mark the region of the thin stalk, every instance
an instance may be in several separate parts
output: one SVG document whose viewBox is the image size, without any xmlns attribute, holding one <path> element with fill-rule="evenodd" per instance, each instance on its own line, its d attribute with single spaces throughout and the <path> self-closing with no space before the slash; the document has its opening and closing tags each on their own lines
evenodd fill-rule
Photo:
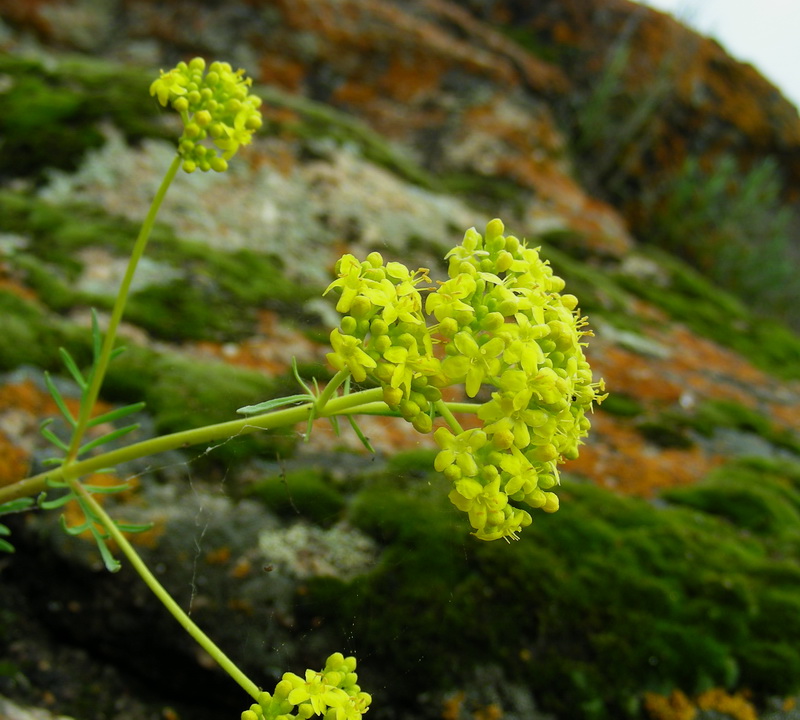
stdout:
<svg viewBox="0 0 800 720">
<path fill-rule="evenodd" d="M 444 420 L 446 421 L 455 434 L 459 434 L 464 432 L 462 427 L 453 414 L 445 401 L 440 400 L 435 403 L 436 409 Z"/>
<path fill-rule="evenodd" d="M 261 691 L 236 665 L 200 628 L 183 610 L 156 578 L 104 509 L 78 481 L 71 481 L 70 485 L 74 492 L 78 493 L 100 519 L 105 529 L 114 540 L 122 552 L 145 583 L 170 613 L 199 645 L 256 701 Z"/>
<path fill-rule="evenodd" d="M 96 471 L 148 456 L 167 451 L 265 430 L 294 425 L 308 420 L 309 415 L 314 409 L 315 403 L 307 403 L 299 406 L 277 410 L 272 412 L 156 437 L 70 464 L 69 475 L 75 477 L 82 477 Z M 63 478 L 65 470 L 62 466 L 0 488 L 0 504 L 21 497 L 33 496 L 45 489 L 48 481 Z M 382 398 L 382 388 L 375 388 L 331 399 L 319 413 L 320 418 L 353 410 L 362 405 L 372 405 Z"/>
<path fill-rule="evenodd" d="M 93 370 L 90 385 L 82 400 L 77 421 L 65 460 L 65 464 L 73 463 L 80 448 L 81 442 L 85 433 L 107 369 L 114 346 L 117 330 L 125 308 L 130 287 L 139 261 L 142 257 L 164 197 L 182 162 L 181 156 L 176 155 L 165 176 L 152 202 L 136 240 L 129 259 L 127 268 L 115 301 L 98 360 Z"/>
<path fill-rule="evenodd" d="M 337 389 L 341 386 L 350 375 L 350 370 L 339 370 L 328 383 L 320 394 L 316 401 L 316 405 L 318 412 L 321 411 L 332 397 Z"/>
</svg>

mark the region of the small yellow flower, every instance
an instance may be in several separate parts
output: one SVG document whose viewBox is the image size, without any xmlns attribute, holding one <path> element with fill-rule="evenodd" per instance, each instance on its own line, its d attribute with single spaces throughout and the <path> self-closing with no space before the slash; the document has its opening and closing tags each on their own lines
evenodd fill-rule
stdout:
<svg viewBox="0 0 800 720">
<path fill-rule="evenodd" d="M 361 347 L 361 339 L 348 335 L 342 335 L 338 329 L 334 329 L 330 336 L 331 345 L 334 352 L 327 354 L 327 359 L 333 367 L 340 371 L 346 368 L 352 373 L 353 379 L 357 382 L 362 382 L 366 379 L 367 369 L 375 368 L 378 364 Z"/>
</svg>

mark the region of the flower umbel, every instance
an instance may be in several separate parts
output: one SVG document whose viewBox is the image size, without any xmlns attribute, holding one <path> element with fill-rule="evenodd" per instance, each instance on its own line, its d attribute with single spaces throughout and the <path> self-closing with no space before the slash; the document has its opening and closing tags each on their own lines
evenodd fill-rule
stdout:
<svg viewBox="0 0 800 720">
<path fill-rule="evenodd" d="M 503 223 L 495 218 L 487 226 L 484 236 L 471 227 L 460 244 L 447 253 L 449 278 L 430 291 L 423 304 L 418 284 L 429 281 L 427 269 L 412 273 L 400 263 L 387 263 L 375 252 L 362 262 L 351 255 L 344 256 L 337 267 L 339 277 L 328 288 L 342 292 L 336 307 L 345 317 L 330 337 L 334 350 L 327 358 L 337 370 L 349 369 L 356 382 L 371 381 L 383 387 L 385 404 L 421 432 L 431 432 L 436 415 L 444 416 L 450 427 L 438 427 L 433 436 L 440 449 L 434 465 L 454 485 L 449 497 L 455 506 L 466 513 L 478 539 L 514 538 L 532 519 L 520 505 L 553 513 L 558 509 L 558 499 L 551 489 L 559 483 L 558 463 L 575 456 L 589 428 L 588 411 L 604 398 L 602 381 L 593 382 L 591 369 L 583 354 L 586 319 L 579 314 L 577 297 L 562 293 L 565 283 L 535 249 L 513 236 L 505 236 Z M 441 400 L 441 388 L 460 384 L 469 398 L 491 396 L 473 408 L 483 426 L 463 431 Z M 433 351 L 436 345 L 444 349 L 444 356 Z"/>
<path fill-rule="evenodd" d="M 242 720 L 289 720 L 293 718 L 308 718 L 321 715 L 325 720 L 358 720 L 368 711 L 372 698 L 357 685 L 356 660 L 352 657 L 345 657 L 340 653 L 335 653 L 327 659 L 325 667 L 320 672 L 307 670 L 303 678 L 291 672 L 285 673 L 272 694 L 264 692 L 259 696 L 258 701 L 240 715 Z"/>
<path fill-rule="evenodd" d="M 242 146 L 250 143 L 254 132 L 262 126 L 262 116 L 258 109 L 262 99 L 248 92 L 253 80 L 245 77 L 242 69 L 234 71 L 228 63 L 212 62 L 206 74 L 206 61 L 198 57 L 188 63 L 182 62 L 167 72 L 161 71 L 160 77 L 151 84 L 150 94 L 156 97 L 163 107 L 169 105 L 180 113 L 185 129 L 179 141 L 179 152 L 183 159 L 183 169 L 188 172 L 214 170 L 220 172 L 227 168 L 227 162 Z"/>
</svg>

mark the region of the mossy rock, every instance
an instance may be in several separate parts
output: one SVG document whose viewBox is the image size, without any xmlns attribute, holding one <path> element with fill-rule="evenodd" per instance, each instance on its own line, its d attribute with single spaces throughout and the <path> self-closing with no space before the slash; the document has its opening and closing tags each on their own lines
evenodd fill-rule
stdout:
<svg viewBox="0 0 800 720">
<path fill-rule="evenodd" d="M 236 412 L 238 408 L 290 393 L 293 389 L 288 380 L 269 378 L 257 372 L 217 362 L 194 359 L 174 353 L 158 353 L 140 348 L 131 348 L 110 365 L 104 394 L 112 399 L 128 402 L 145 400 L 147 410 L 154 418 L 158 434 L 172 433 L 242 418 Z M 223 465 L 237 464 L 255 455 L 273 457 L 278 453 L 283 457 L 290 455 L 298 438 L 292 428 L 283 428 L 273 432 L 261 431 L 215 442 L 207 450 L 209 461 Z"/>
<path fill-rule="evenodd" d="M 641 278 L 620 274 L 616 278 L 619 285 L 628 291 L 660 307 L 674 319 L 685 324 L 700 336 L 708 338 L 743 355 L 757 366 L 783 379 L 800 379 L 800 336 L 780 322 L 751 313 L 738 298 L 714 285 L 699 273 L 677 259 L 654 249 L 641 250 L 642 255 L 656 261 L 660 268 L 667 271 L 668 282 L 663 285 Z"/>
<path fill-rule="evenodd" d="M 636 399 L 631 396 L 621 392 L 612 392 L 599 406 L 600 410 L 609 414 L 621 417 L 635 417 L 641 415 L 644 411 L 644 407 Z"/>
<path fill-rule="evenodd" d="M 560 511 L 554 515 L 537 515 L 516 544 L 482 543 L 467 536 L 466 520 L 448 504 L 442 479 L 433 473 L 415 481 L 390 472 L 372 479 L 354 499 L 347 519 L 385 546 L 377 568 L 349 582 L 326 578 L 311 581 L 299 605 L 305 621 L 343 628 L 340 642 L 354 643 L 353 651 L 393 668 L 398 684 L 389 691 L 399 697 L 411 697 L 422 688 L 446 688 L 490 657 L 512 680 L 530 688 L 542 708 L 561 717 L 616 718 L 626 716 L 646 689 L 666 693 L 677 687 L 691 694 L 713 687 L 740 687 L 746 677 L 758 693 L 786 694 L 800 689 L 797 677 L 781 671 L 771 679 L 767 670 L 781 657 L 794 668 L 795 635 L 781 632 L 778 619 L 790 615 L 800 599 L 800 565 L 797 553 L 781 534 L 785 525 L 775 524 L 749 535 L 722 517 L 689 508 L 617 496 L 607 490 L 565 478 Z M 800 494 L 791 481 L 784 502 L 800 503 Z M 759 643 L 768 636 L 773 652 Z"/>
<path fill-rule="evenodd" d="M 664 497 L 671 502 L 697 509 L 710 514 L 726 518 L 737 527 L 753 532 L 779 537 L 796 536 L 800 541 L 800 497 L 797 485 L 780 472 L 780 466 L 758 465 L 754 466 L 746 461 L 733 462 L 715 470 L 702 482 L 693 486 L 665 491 Z"/>
<path fill-rule="evenodd" d="M 132 292 L 126 311 L 126 320 L 137 324 L 156 337 L 171 341 L 208 340 L 221 342 L 240 340 L 255 332 L 258 308 L 275 310 L 296 320 L 314 322 L 302 309 L 308 299 L 321 295 L 322 288 L 297 283 L 287 278 L 280 258 L 246 249 L 227 252 L 177 238 L 169 228 L 156 224 L 147 251 L 148 257 L 167 266 L 179 277 Z M 10 259 L 28 284 L 49 308 L 57 312 L 64 312 L 76 306 L 90 306 L 108 310 L 114 302 L 112 295 L 92 295 L 74 290 L 73 284 L 84 268 L 76 258 L 79 251 L 91 247 L 101 248 L 120 258 L 127 258 L 139 230 L 138 224 L 109 214 L 99 207 L 77 203 L 54 205 L 27 194 L 0 191 L 0 212 L 4 217 L 5 230 L 29 238 L 28 246 Z"/>
<path fill-rule="evenodd" d="M 289 518 L 302 516 L 323 527 L 331 527 L 340 517 L 345 504 L 345 497 L 333 487 L 323 472 L 310 469 L 303 469 L 265 479 L 249 488 L 247 494 L 256 496 L 272 511 L 282 517 Z"/>
<path fill-rule="evenodd" d="M 60 371 L 64 368 L 59 353 L 59 348 L 64 347 L 71 353 L 78 363 L 83 364 L 89 361 L 91 351 L 88 331 L 83 331 L 75 325 L 49 315 L 40 305 L 22 298 L 11 292 L 0 289 L 0 366 L 0 370 L 7 371 L 12 370 L 22 365 L 33 365 L 39 368 L 52 371 Z"/>
<path fill-rule="evenodd" d="M 167 137 L 171 134 L 160 121 L 161 115 L 157 104 L 149 95 L 149 85 L 153 78 L 151 71 L 118 65 L 96 59 L 73 57 L 47 64 L 34 60 L 5 55 L 0 58 L 0 72 L 6 79 L 8 86 L 3 93 L 3 112 L 0 118 L 0 134 L 3 138 L 3 152 L 0 158 L 0 176 L 41 179 L 47 168 L 74 170 L 87 150 L 101 146 L 105 140 L 100 128 L 101 121 L 110 121 L 121 130 L 129 140 L 135 141 L 147 137 Z"/>
</svg>

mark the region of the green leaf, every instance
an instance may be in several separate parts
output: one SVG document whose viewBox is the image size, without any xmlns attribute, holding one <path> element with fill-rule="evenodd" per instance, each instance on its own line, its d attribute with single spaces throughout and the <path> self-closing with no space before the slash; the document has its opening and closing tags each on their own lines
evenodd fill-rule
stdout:
<svg viewBox="0 0 800 720">
<path fill-rule="evenodd" d="M 375 451 L 368 439 L 358 425 L 352 415 L 346 415 L 349 421 L 351 426 L 355 432 L 359 439 L 365 447 L 370 453 L 375 454 Z"/>
<path fill-rule="evenodd" d="M 333 429 L 334 433 L 337 438 L 340 437 L 340 427 L 338 419 L 338 416 L 334 415 L 327 416 L 327 417 Z"/>
<path fill-rule="evenodd" d="M 86 389 L 88 384 L 71 355 L 65 348 L 59 348 L 59 352 L 64 363 L 71 375 L 82 390 Z"/>
<path fill-rule="evenodd" d="M 102 538 L 95 534 L 95 538 L 102 558 L 106 568 L 110 572 L 115 573 L 121 569 L 121 565 L 113 556 Z"/>
<path fill-rule="evenodd" d="M 140 425 L 138 424 L 134 424 L 110 432 L 100 437 L 95 439 L 81 447 L 78 452 L 79 456 L 97 447 L 117 439 L 135 430 L 139 429 Z"/>
<path fill-rule="evenodd" d="M 120 531 L 125 532 L 135 533 L 144 532 L 151 529 L 154 525 L 154 523 L 137 524 L 117 522 L 115 524 Z"/>
<path fill-rule="evenodd" d="M 0 551 L 11 553 L 15 552 L 14 548 L 11 544 L 4 540 L 0 538 Z"/>
<path fill-rule="evenodd" d="M 93 307 L 91 311 L 92 329 L 92 341 L 94 364 L 96 364 L 101 355 L 102 341 L 102 335 L 99 326 L 96 310 Z"/>
<path fill-rule="evenodd" d="M 246 406 L 238 409 L 237 413 L 248 415 L 263 413 L 268 412 L 277 408 L 301 402 L 309 402 L 314 400 L 313 396 L 309 394 L 298 394 L 281 398 L 277 398 L 254 405 Z"/>
<path fill-rule="evenodd" d="M 34 499 L 26 497 L 9 501 L 0 505 L 0 515 L 2 515 L 19 512 L 28 508 L 34 504 Z"/>
<path fill-rule="evenodd" d="M 42 461 L 42 464 L 47 466 L 56 465 L 62 465 L 65 459 L 61 458 L 47 458 Z"/>
<path fill-rule="evenodd" d="M 10 536 L 11 532 L 9 528 L 7 526 L 0 524 L 0 535 L 9 536 Z"/>
<path fill-rule="evenodd" d="M 64 495 L 52 500 L 40 500 L 39 505 L 42 509 L 49 510 L 61 507 L 70 501 L 76 498 L 75 494 L 71 490 Z"/>
<path fill-rule="evenodd" d="M 83 524 L 75 526 L 68 526 L 64 514 L 60 518 L 60 523 L 64 531 L 69 535 L 76 536 L 88 530 L 92 530 L 93 526 L 92 521 L 87 519 Z"/>
<path fill-rule="evenodd" d="M 312 396 L 313 394 L 310 388 L 304 381 L 300 375 L 297 365 L 296 357 L 292 356 L 292 368 L 293 374 L 295 378 L 304 390 L 305 389 L 309 396 Z"/>
<path fill-rule="evenodd" d="M 108 412 L 92 419 L 88 422 L 87 427 L 93 427 L 104 423 L 113 422 L 126 416 L 141 410 L 146 406 L 146 402 L 137 402 Z"/>
<path fill-rule="evenodd" d="M 83 487 L 92 494 L 113 494 L 130 489 L 130 485 L 126 483 L 123 483 L 111 486 L 101 486 L 84 484 Z"/>
<path fill-rule="evenodd" d="M 40 427 L 41 434 L 49 441 L 64 452 L 68 452 L 69 449 L 67 445 L 50 430 L 48 426 L 54 421 L 49 419 L 44 421 Z"/>
<path fill-rule="evenodd" d="M 65 418 L 73 428 L 76 426 L 77 422 L 67 406 L 61 394 L 52 379 L 49 372 L 45 371 L 44 376 L 46 385 L 49 391 L 60 411 Z"/>
</svg>

